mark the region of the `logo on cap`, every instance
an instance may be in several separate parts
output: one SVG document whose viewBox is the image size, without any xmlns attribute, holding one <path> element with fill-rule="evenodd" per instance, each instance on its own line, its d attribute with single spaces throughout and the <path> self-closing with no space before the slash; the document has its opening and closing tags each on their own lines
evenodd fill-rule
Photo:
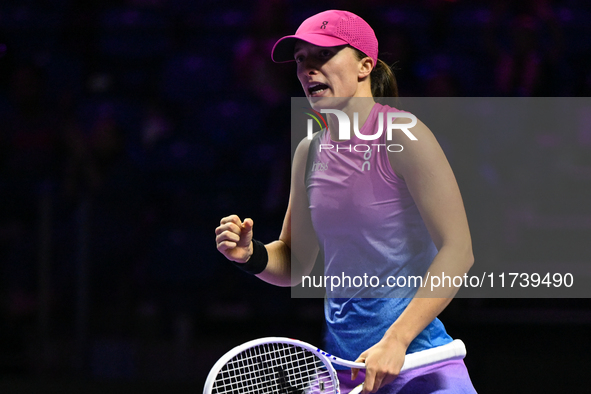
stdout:
<svg viewBox="0 0 591 394">
<path fill-rule="evenodd" d="M 320 28 L 321 29 L 326 29 L 326 25 L 328 24 L 328 21 L 323 21 L 323 23 Z"/>
</svg>

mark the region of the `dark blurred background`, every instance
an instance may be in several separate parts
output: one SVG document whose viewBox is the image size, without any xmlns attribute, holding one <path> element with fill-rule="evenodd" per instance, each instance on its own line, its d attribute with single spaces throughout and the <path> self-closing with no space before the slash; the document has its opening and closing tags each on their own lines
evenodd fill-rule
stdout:
<svg viewBox="0 0 591 394">
<path fill-rule="evenodd" d="M 246 340 L 263 336 L 290 336 L 320 344 L 322 333 L 322 300 L 291 299 L 289 289 L 273 288 L 235 269 L 215 250 L 214 231 L 221 217 L 233 213 L 254 219 L 257 238 L 269 242 L 278 236 L 288 199 L 290 156 L 289 103 L 292 96 L 302 96 L 292 64 L 272 64 L 269 52 L 277 38 L 292 33 L 307 16 L 333 7 L 358 13 L 372 25 L 380 42 L 380 58 L 395 65 L 401 96 L 588 96 L 591 90 L 591 8 L 585 0 L 492 1 L 486 0 L 245 1 L 183 0 L 1 0 L 0 5 L 0 393 L 200 392 L 209 368 L 225 351 Z M 476 262 L 500 260 L 561 266 L 591 263 L 591 114 L 579 129 L 518 135 L 459 136 L 435 132 L 447 154 L 460 184 L 472 229 Z M 465 340 L 468 350 L 467 364 L 479 393 L 586 392 L 590 362 L 591 303 L 583 299 L 456 299 L 441 317 L 451 335 Z"/>
</svg>

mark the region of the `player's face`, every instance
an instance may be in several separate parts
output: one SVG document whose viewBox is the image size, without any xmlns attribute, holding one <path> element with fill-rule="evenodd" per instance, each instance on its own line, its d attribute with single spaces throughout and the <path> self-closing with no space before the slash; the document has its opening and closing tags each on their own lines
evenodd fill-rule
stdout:
<svg viewBox="0 0 591 394">
<path fill-rule="evenodd" d="M 347 46 L 321 47 L 299 40 L 294 49 L 294 55 L 297 65 L 297 75 L 306 95 L 309 100 L 318 100 L 324 97 L 356 97 L 359 93 L 359 79 L 361 63 L 357 58 L 353 49 Z"/>
</svg>

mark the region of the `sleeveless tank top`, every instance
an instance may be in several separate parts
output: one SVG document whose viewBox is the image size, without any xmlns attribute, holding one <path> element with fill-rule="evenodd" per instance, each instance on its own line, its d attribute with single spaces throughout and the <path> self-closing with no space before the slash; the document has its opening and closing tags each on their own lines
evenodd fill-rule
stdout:
<svg viewBox="0 0 591 394">
<path fill-rule="evenodd" d="M 394 173 L 388 158 L 388 150 L 400 150 L 400 146 L 386 140 L 386 127 L 384 123 L 382 136 L 377 140 L 369 141 L 360 139 L 353 133 L 351 140 L 336 142 L 331 139 L 329 131 L 325 129 L 315 135 L 310 144 L 305 179 L 312 220 L 325 261 L 325 277 L 338 277 L 341 286 L 331 289 L 329 279 L 325 304 L 326 333 L 325 344 L 327 351 L 340 357 L 353 360 L 362 352 L 378 342 L 408 304 L 417 289 L 410 284 L 391 287 L 385 282 L 390 278 L 423 277 L 437 252 L 413 199 L 404 181 Z M 445 344 L 451 341 L 439 319 L 435 319 L 416 338 L 407 349 L 409 353 Z M 388 112 L 399 112 L 394 108 L 376 103 L 359 132 L 366 135 L 376 134 L 380 118 L 385 124 Z"/>
</svg>

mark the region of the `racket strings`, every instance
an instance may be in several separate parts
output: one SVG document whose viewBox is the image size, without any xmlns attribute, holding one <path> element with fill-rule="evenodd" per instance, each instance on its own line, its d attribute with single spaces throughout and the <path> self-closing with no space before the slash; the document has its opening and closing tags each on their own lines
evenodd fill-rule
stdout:
<svg viewBox="0 0 591 394">
<path fill-rule="evenodd" d="M 212 393 L 219 394 L 241 393 L 306 394 L 318 393 L 323 394 L 337 393 L 338 387 L 325 363 L 313 353 L 308 350 L 292 344 L 272 343 L 255 346 L 240 353 L 231 359 L 219 372 L 213 385 Z"/>
</svg>

